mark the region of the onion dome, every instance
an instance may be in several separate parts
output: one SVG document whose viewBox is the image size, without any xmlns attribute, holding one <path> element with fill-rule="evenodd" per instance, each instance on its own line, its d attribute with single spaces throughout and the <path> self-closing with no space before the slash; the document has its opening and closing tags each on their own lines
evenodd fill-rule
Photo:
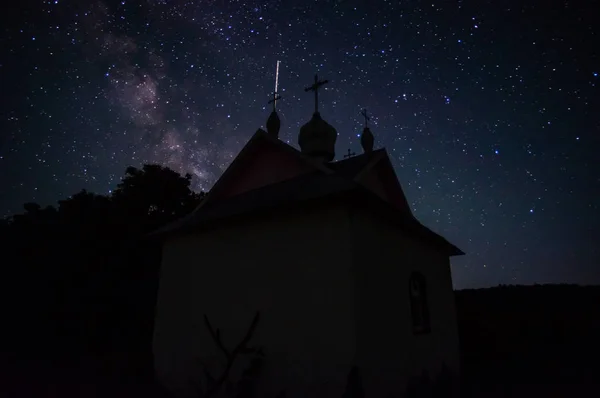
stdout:
<svg viewBox="0 0 600 398">
<path fill-rule="evenodd" d="M 322 119 L 319 113 L 315 112 L 311 120 L 300 128 L 298 143 L 301 149 L 301 152 L 311 157 L 329 162 L 333 160 L 335 156 L 335 145 L 337 137 L 337 132 L 335 128 Z"/>
<path fill-rule="evenodd" d="M 369 153 L 373 151 L 374 141 L 374 136 L 373 134 L 368 127 L 365 127 L 362 134 L 360 138 L 361 144 L 365 153 Z"/>
<path fill-rule="evenodd" d="M 267 130 L 268 134 L 276 138 L 278 138 L 279 131 L 281 126 L 280 118 L 275 110 L 273 110 L 267 120 L 266 125 Z"/>
</svg>

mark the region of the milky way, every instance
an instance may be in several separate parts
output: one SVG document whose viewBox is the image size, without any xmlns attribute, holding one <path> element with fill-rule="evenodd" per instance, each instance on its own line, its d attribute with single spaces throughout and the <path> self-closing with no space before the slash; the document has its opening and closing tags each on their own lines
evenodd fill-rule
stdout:
<svg viewBox="0 0 600 398">
<path fill-rule="evenodd" d="M 416 217 L 468 253 L 453 260 L 453 277 L 456 288 L 500 284 L 561 282 L 600 283 L 599 221 L 600 171 L 597 150 L 600 143 L 598 34 L 591 5 L 568 3 L 520 3 L 511 8 L 502 2 L 461 1 L 429 2 L 399 1 L 147 1 L 21 1 L 3 14 L 0 69 L 1 105 L 0 178 L 2 215 L 21 211 L 23 202 L 53 203 L 84 188 L 105 195 L 115 188 L 126 167 L 156 162 L 193 175 L 194 190 L 208 190 L 251 136 L 267 119 L 277 60 L 281 60 L 278 107 L 282 123 L 281 139 L 297 147 L 298 128 L 311 118 L 312 96 L 304 92 L 316 73 L 329 81 L 320 95 L 320 114 L 338 130 L 337 160 L 350 150 L 360 154 L 361 109 L 368 108 L 377 148 L 386 146 Z"/>
</svg>

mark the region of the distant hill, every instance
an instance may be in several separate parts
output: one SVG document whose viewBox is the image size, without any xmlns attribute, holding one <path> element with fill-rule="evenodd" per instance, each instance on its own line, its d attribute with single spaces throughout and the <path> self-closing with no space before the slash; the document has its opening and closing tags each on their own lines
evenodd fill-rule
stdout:
<svg viewBox="0 0 600 398">
<path fill-rule="evenodd" d="M 538 396 L 564 397 L 581 396 L 600 396 L 597 376 L 600 372 L 600 286 L 588 287 L 569 285 L 537 285 L 533 286 L 504 286 L 482 289 L 456 291 L 456 296 L 462 356 L 463 389 L 464 397 L 510 397 L 514 398 Z M 85 389 L 99 397 L 137 396 L 141 394 L 146 397 L 161 396 L 151 380 L 151 355 L 149 346 L 141 350 L 139 345 L 128 350 L 126 343 L 113 346 L 103 346 L 103 357 L 81 353 L 82 358 L 70 357 L 18 360 L 18 353 L 13 353 L 11 360 L 3 358 L 0 381 L 0 394 L 8 389 L 14 397 L 34 396 L 48 397 L 46 385 L 54 385 L 53 392 L 64 397 L 77 396 L 82 390 L 76 386 L 79 381 Z M 151 321 L 146 320 L 139 324 L 127 326 L 136 330 L 149 329 L 144 334 L 151 335 Z M 105 330 L 123 331 L 124 324 L 104 325 Z"/>
<path fill-rule="evenodd" d="M 539 394 L 541 385 L 549 386 L 547 392 L 561 396 L 560 391 L 582 392 L 598 386 L 600 371 L 600 286 L 554 285 L 535 285 L 531 286 L 501 286 L 492 288 L 456 291 L 456 298 L 464 375 L 470 385 L 486 385 L 489 389 L 500 391 L 506 387 L 508 396 L 525 396 L 523 385 L 535 386 L 531 393 Z M 517 389 L 524 395 L 516 394 Z M 594 389 L 599 395 L 600 389 Z"/>
</svg>

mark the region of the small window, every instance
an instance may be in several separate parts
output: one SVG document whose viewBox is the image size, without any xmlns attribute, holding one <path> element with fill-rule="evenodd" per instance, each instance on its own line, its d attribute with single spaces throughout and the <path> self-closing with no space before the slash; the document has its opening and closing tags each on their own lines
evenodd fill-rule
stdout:
<svg viewBox="0 0 600 398">
<path fill-rule="evenodd" d="M 427 290 L 425 277 L 421 274 L 417 272 L 413 272 L 410 277 L 409 282 L 409 296 L 411 311 L 413 331 L 416 334 L 424 334 L 430 332 L 430 325 L 429 312 L 427 300 Z"/>
</svg>

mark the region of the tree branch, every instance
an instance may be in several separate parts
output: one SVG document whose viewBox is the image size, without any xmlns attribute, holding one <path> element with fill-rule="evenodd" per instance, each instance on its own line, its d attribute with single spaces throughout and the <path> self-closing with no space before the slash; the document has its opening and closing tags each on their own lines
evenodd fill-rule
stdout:
<svg viewBox="0 0 600 398">
<path fill-rule="evenodd" d="M 204 316 L 205 323 L 210 334 L 213 340 L 220 350 L 224 353 L 225 357 L 229 360 L 231 356 L 230 354 L 222 342 L 221 337 L 220 330 L 218 329 L 215 331 L 212 327 L 206 314 Z"/>
<path fill-rule="evenodd" d="M 260 316 L 259 312 L 257 311 L 244 337 L 230 353 L 222 342 L 221 338 L 220 329 L 214 330 L 211 325 L 206 314 L 204 316 L 205 322 L 211 336 L 221 351 L 225 354 L 227 361 L 225 368 L 221 375 L 211 387 L 206 392 L 204 398 L 208 398 L 215 394 L 218 391 L 228 378 L 231 369 L 235 360 L 240 353 L 245 353 L 254 352 L 254 350 L 248 348 L 247 345 L 253 335 L 258 323 Z"/>
</svg>

